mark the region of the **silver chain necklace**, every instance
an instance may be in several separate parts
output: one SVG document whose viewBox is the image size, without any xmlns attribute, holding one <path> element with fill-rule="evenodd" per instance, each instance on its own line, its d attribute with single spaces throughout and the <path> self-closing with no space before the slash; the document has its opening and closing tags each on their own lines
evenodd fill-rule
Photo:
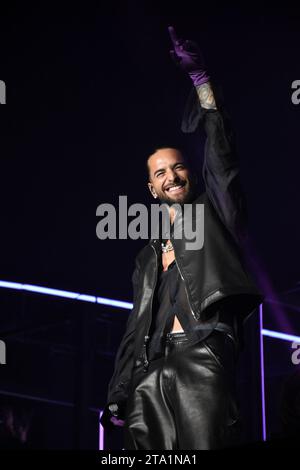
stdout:
<svg viewBox="0 0 300 470">
<path fill-rule="evenodd" d="M 163 253 L 166 253 L 174 250 L 173 246 L 170 240 L 169 243 L 163 244 L 165 243 L 161 243 L 161 248 Z"/>
</svg>

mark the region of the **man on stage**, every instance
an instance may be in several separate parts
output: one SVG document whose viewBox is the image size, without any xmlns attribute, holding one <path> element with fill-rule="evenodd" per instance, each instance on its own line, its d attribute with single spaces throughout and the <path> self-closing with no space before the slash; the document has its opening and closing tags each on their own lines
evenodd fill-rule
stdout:
<svg viewBox="0 0 300 470">
<path fill-rule="evenodd" d="M 231 129 L 223 111 L 216 100 L 208 73 L 198 46 L 194 42 L 178 38 L 174 29 L 170 26 L 169 31 L 173 46 L 172 57 L 182 70 L 190 76 L 194 86 L 184 115 L 183 128 L 184 132 L 192 132 L 199 126 L 203 127 L 207 135 L 202 175 L 205 185 L 205 192 L 198 195 L 196 179 L 183 152 L 176 148 L 162 147 L 155 150 L 147 160 L 149 176 L 148 186 L 153 198 L 168 205 L 171 224 L 171 234 L 152 239 L 138 254 L 133 275 L 134 305 L 127 322 L 126 330 L 116 356 L 114 372 L 109 385 L 107 404 L 101 422 L 106 427 L 124 425 L 125 449 L 213 449 L 227 447 L 238 443 L 239 425 L 239 413 L 235 389 L 236 365 L 242 341 L 243 322 L 263 300 L 247 270 L 242 257 L 242 245 L 247 235 L 245 202 L 240 185 L 238 162 Z M 204 206 L 204 243 L 202 248 L 188 249 L 184 231 L 181 238 L 175 236 L 181 226 L 187 204 Z"/>
</svg>

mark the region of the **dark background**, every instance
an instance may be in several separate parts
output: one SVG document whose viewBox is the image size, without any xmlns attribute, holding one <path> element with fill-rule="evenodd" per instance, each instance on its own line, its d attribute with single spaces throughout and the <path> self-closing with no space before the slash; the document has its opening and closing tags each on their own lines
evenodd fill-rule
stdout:
<svg viewBox="0 0 300 470">
<path fill-rule="evenodd" d="M 250 3 L 241 7 L 218 6 L 213 4 L 203 10 L 185 6 L 160 9 L 131 2 L 109 12 L 99 6 L 63 8 L 19 6 L 2 10 L 1 23 L 1 78 L 7 84 L 7 106 L 1 108 L 1 211 L 2 215 L 1 274 L 3 279 L 51 286 L 127 300 L 131 299 L 130 273 L 133 266 L 133 258 L 144 241 L 100 241 L 95 237 L 96 207 L 103 202 L 118 203 L 118 195 L 128 195 L 129 202 L 151 202 L 144 175 L 144 163 L 148 150 L 164 139 L 178 133 L 183 107 L 191 85 L 189 80 L 175 68 L 169 57 L 170 43 L 166 28 L 172 22 L 182 35 L 198 40 L 204 51 L 212 74 L 222 86 L 226 102 L 237 132 L 243 179 L 250 211 L 250 230 L 267 273 L 278 290 L 299 280 L 299 269 L 295 257 L 300 236 L 298 217 L 298 186 L 299 164 L 298 139 L 300 108 L 291 103 L 291 82 L 300 78 L 299 43 L 300 10 L 293 8 L 259 8 Z M 116 269 L 121 282 L 115 283 Z"/>
<path fill-rule="evenodd" d="M 169 56 L 170 42 L 166 27 L 172 23 L 183 36 L 198 41 L 204 52 L 211 74 L 222 87 L 227 108 L 232 118 L 237 135 L 244 187 L 247 195 L 250 217 L 249 229 L 256 253 L 256 260 L 268 297 L 299 283 L 298 245 L 300 236 L 299 211 L 299 129 L 300 107 L 291 103 L 291 83 L 300 78 L 300 9 L 284 3 L 276 7 L 249 2 L 242 5 L 194 2 L 178 4 L 166 2 L 161 7 L 152 3 L 130 1 L 107 7 L 93 3 L 55 7 L 51 4 L 32 7 L 22 3 L 1 7 L 0 28 L 0 77 L 7 85 L 7 105 L 0 108 L 1 168 L 1 212 L 0 279 L 57 288 L 128 301 L 132 300 L 131 277 L 135 255 L 146 241 L 140 240 L 97 240 L 96 235 L 96 207 L 103 202 L 118 204 L 118 195 L 127 195 L 129 204 L 136 202 L 151 203 L 145 177 L 145 159 L 151 149 L 162 142 L 186 140 L 201 167 L 204 135 L 180 137 L 180 124 L 184 105 L 192 84 L 174 65 Z M 109 323 L 114 316 L 121 332 L 109 345 L 112 361 L 128 312 L 112 310 L 103 314 Z M 19 309 L 7 309 L 13 300 L 5 298 L 1 325 L 20 325 Z M 54 308 L 44 304 L 30 324 L 51 318 Z M 22 309 L 23 319 L 34 311 L 27 297 Z M 98 403 L 95 397 L 95 407 L 104 405 L 105 386 Z M 18 378 L 9 379 L 10 387 L 19 387 Z M 107 366 L 105 385 L 112 371 L 111 361 Z M 71 315 L 66 305 L 64 320 L 69 321 Z M 50 341 L 57 341 L 58 329 Z"/>
</svg>

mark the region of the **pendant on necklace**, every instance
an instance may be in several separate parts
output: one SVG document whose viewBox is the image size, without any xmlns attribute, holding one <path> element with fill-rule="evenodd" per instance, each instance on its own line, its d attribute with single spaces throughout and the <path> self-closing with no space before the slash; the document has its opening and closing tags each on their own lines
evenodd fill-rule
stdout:
<svg viewBox="0 0 300 470">
<path fill-rule="evenodd" d="M 166 253 L 174 250 L 173 246 L 171 242 L 170 240 L 170 242 L 165 244 L 163 243 L 161 243 L 161 248 L 163 253 Z"/>
</svg>

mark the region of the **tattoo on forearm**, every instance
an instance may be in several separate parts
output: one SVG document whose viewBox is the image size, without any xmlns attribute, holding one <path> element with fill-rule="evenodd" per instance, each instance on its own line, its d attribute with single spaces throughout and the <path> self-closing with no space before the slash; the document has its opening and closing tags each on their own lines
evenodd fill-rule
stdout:
<svg viewBox="0 0 300 470">
<path fill-rule="evenodd" d="M 212 88 L 210 82 L 208 82 L 196 87 L 197 92 L 200 102 L 201 106 L 206 109 L 217 109 L 215 99 Z"/>
</svg>

